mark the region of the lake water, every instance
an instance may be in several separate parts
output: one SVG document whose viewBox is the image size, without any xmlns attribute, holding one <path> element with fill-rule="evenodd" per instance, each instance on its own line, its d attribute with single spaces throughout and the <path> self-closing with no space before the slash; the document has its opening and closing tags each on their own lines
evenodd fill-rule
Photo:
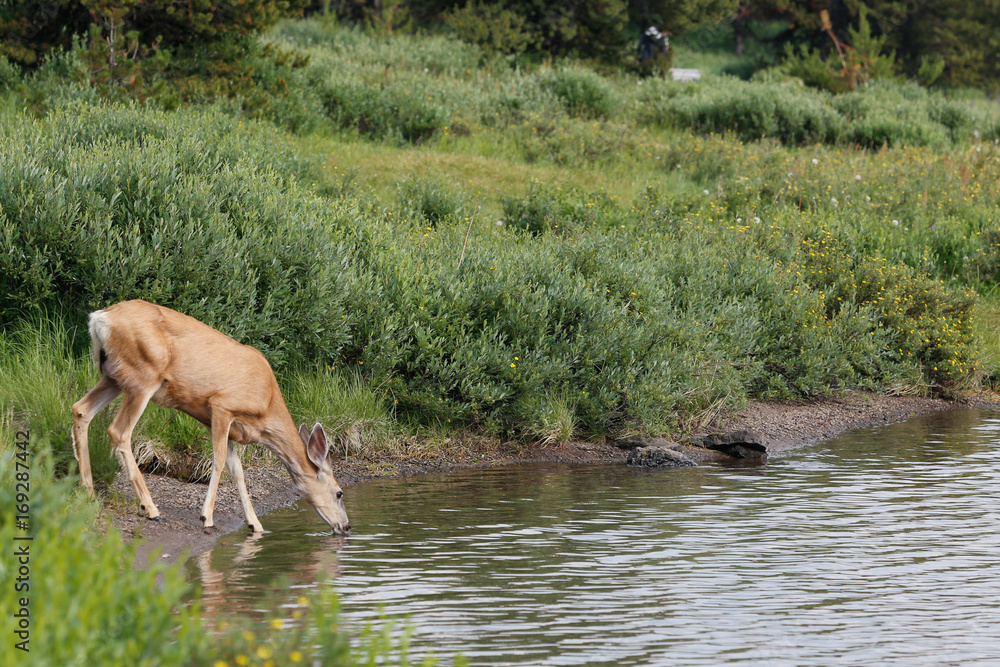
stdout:
<svg viewBox="0 0 1000 667">
<path fill-rule="evenodd" d="M 192 581 L 205 587 L 205 610 L 256 610 L 266 592 L 291 601 L 322 578 L 339 593 L 345 618 L 361 625 L 384 616 L 409 619 L 414 629 L 411 655 L 431 651 L 442 658 L 461 652 L 474 665 L 717 665 L 721 664 L 812 665 L 1000 665 L 1000 412 L 955 411 L 876 429 L 853 432 L 823 444 L 776 455 L 757 467 L 710 467 L 640 471 L 620 465 L 538 465 L 468 471 L 365 483 L 345 491 L 354 533 L 348 538 L 331 537 L 311 508 L 299 505 L 264 517 L 268 533 L 255 540 L 242 534 L 188 564 Z"/>
</svg>

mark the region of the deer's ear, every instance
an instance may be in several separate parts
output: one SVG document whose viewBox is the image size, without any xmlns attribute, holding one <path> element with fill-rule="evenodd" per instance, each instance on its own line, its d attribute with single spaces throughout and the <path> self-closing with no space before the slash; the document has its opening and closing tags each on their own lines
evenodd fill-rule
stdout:
<svg viewBox="0 0 1000 667">
<path fill-rule="evenodd" d="M 325 432 L 318 422 L 314 427 L 309 437 L 307 444 L 307 453 L 310 459 L 317 468 L 321 468 L 328 454 L 329 447 Z"/>
<path fill-rule="evenodd" d="M 304 445 L 308 446 L 309 438 L 310 433 L 305 423 L 300 425 L 298 432 L 302 440 Z"/>
</svg>

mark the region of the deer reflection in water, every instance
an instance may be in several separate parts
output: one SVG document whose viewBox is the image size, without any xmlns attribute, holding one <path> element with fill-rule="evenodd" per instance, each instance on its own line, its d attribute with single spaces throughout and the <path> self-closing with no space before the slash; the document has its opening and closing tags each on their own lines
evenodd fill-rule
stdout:
<svg viewBox="0 0 1000 667">
<path fill-rule="evenodd" d="M 296 554 L 294 568 L 287 568 L 287 552 L 280 543 L 269 542 L 267 534 L 258 533 L 234 534 L 229 537 L 242 541 L 230 544 L 224 543 L 195 557 L 188 566 L 193 572 L 191 578 L 201 589 L 202 614 L 208 624 L 214 625 L 220 614 L 240 614 L 259 615 L 261 611 L 260 597 L 274 596 L 276 603 L 263 606 L 274 610 L 292 607 L 305 590 L 313 589 L 329 579 L 337 577 L 341 571 L 337 553 L 347 544 L 346 536 L 331 534 L 317 540 L 306 554 Z M 262 592 L 259 597 L 245 595 L 246 590 Z"/>
</svg>

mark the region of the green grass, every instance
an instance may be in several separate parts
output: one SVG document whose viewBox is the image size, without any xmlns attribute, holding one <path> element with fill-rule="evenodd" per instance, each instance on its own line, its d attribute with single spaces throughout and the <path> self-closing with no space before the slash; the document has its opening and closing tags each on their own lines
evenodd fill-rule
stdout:
<svg viewBox="0 0 1000 667">
<path fill-rule="evenodd" d="M 385 391 L 367 384 L 359 373 L 328 368 L 322 371 L 301 371 L 294 373 L 285 384 L 284 396 L 297 423 L 305 423 L 310 430 L 316 421 L 323 425 L 334 452 L 345 458 L 358 455 L 373 456 L 378 453 L 395 449 L 394 415 L 390 409 L 392 402 Z"/>
<path fill-rule="evenodd" d="M 522 412 L 531 416 L 524 426 L 525 431 L 543 446 L 563 445 L 570 441 L 577 433 L 579 421 L 576 414 L 576 403 L 563 392 L 549 395 L 534 397 L 525 397 L 526 406 L 522 408 Z"/>
<path fill-rule="evenodd" d="M 606 191 L 623 200 L 628 200 L 650 183 L 668 183 L 672 180 L 660 171 L 655 164 L 628 165 L 622 162 L 602 167 L 585 163 L 562 165 L 531 163 L 504 154 L 498 147 L 504 141 L 498 132 L 486 131 L 471 137 L 447 138 L 422 146 L 409 148 L 361 141 L 338 135 L 293 139 L 301 152 L 321 163 L 324 175 L 329 181 L 328 190 L 338 191 L 345 177 L 363 191 L 369 191 L 380 201 L 390 203 L 398 200 L 399 183 L 417 179 L 431 180 L 467 194 L 470 199 L 484 202 L 482 216 L 496 221 L 502 214 L 501 198 L 526 195 L 535 181 L 566 189 L 573 187 L 588 191 Z M 678 183 L 681 188 L 688 184 Z"/>
</svg>

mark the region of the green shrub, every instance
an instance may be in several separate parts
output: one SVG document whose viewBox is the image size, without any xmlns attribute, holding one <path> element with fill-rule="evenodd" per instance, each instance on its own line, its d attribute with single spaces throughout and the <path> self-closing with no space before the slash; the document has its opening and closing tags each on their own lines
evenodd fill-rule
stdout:
<svg viewBox="0 0 1000 667">
<path fill-rule="evenodd" d="M 636 117 L 641 123 L 686 128 L 703 133 L 731 132 L 744 141 L 775 138 L 787 145 L 855 143 L 865 147 L 894 146 L 939 146 L 970 140 L 975 129 L 981 138 L 993 138 L 996 133 L 998 115 L 988 104 L 953 100 L 914 85 L 880 81 L 837 95 L 804 87 L 792 81 L 775 81 L 773 75 L 745 82 L 730 79 L 687 86 L 673 82 L 645 81 L 636 98 L 637 106 Z"/>
<path fill-rule="evenodd" d="M 562 104 L 549 87 L 539 85 L 535 77 L 518 76 L 502 82 L 498 81 L 496 86 L 485 91 L 480 113 L 484 126 L 505 128 L 525 123 L 527 119 L 536 117 L 551 118 L 564 114 L 564 109 Z"/>
<path fill-rule="evenodd" d="M 361 78 L 346 78 L 341 75 L 331 76 L 319 82 L 319 93 L 326 113 L 335 126 L 356 131 L 363 136 L 378 140 L 418 143 L 427 139 L 447 125 L 453 111 L 449 91 L 436 80 L 424 74 L 406 72 L 381 82 L 367 81 Z"/>
<path fill-rule="evenodd" d="M 977 296 L 969 290 L 948 290 L 942 282 L 933 280 L 902 264 L 886 262 L 883 258 L 852 253 L 829 234 L 803 239 L 802 256 L 807 284 L 824 294 L 823 304 L 828 318 L 843 311 L 845 303 L 869 321 L 868 339 L 881 339 L 873 353 L 882 356 L 881 362 L 917 363 L 931 383 L 953 384 L 968 375 L 975 362 L 977 350 L 973 340 L 972 316 Z"/>
<path fill-rule="evenodd" d="M 110 108 L 77 107 L 36 122 L 23 121 L 8 129 L 0 151 L 0 273 L 5 290 L 0 296 L 0 321 L 9 322 L 43 308 L 64 308 L 68 317 L 82 323 L 87 312 L 125 298 L 141 297 L 171 305 L 263 350 L 275 365 L 317 358 L 334 359 L 348 335 L 341 314 L 352 289 L 341 266 L 342 252 L 325 231 L 339 216 L 291 178 L 279 176 L 272 168 L 281 163 L 284 174 L 305 170 L 303 164 L 271 146 L 273 134 L 264 128 L 244 128 L 217 113 L 168 115 Z"/>
<path fill-rule="evenodd" d="M 558 201 L 552 193 L 538 186 L 534 184 L 527 197 L 514 197 L 506 196 L 502 198 L 505 225 L 537 235 L 556 228 L 563 219 L 560 215 Z"/>
<path fill-rule="evenodd" d="M 975 128 L 975 120 L 971 105 L 941 97 L 935 96 L 930 101 L 928 107 L 928 115 L 931 120 L 947 128 L 952 143 L 970 139 Z"/>
<path fill-rule="evenodd" d="M 20 83 L 21 79 L 20 74 L 16 67 L 4 56 L 0 53 L 0 94 L 13 89 Z"/>
<path fill-rule="evenodd" d="M 946 153 L 917 148 L 877 154 L 819 147 L 795 151 L 772 141 L 742 142 L 731 136 L 676 135 L 655 149 L 671 175 L 630 207 L 607 193 L 536 184 L 525 194 L 503 197 L 504 224 L 465 219 L 466 193 L 418 178 L 400 186 L 400 207 L 388 208 L 369 197 L 319 198 L 299 181 L 314 174 L 309 164 L 292 158 L 274 132 L 211 112 L 166 114 L 128 109 L 78 107 L 73 113 L 12 125 L 0 147 L 0 191 L 4 316 L 8 322 L 59 303 L 81 324 L 87 310 L 138 295 L 181 309 L 263 350 L 283 378 L 295 368 L 356 368 L 364 380 L 355 386 L 321 374 L 309 381 L 300 410 L 327 414 L 320 402 L 394 405 L 403 421 L 473 426 L 486 432 L 559 440 L 573 421 L 581 433 L 614 435 L 629 431 L 664 431 L 754 396 L 800 397 L 849 388 L 946 386 L 973 372 L 971 340 L 957 332 L 969 314 L 966 295 L 928 282 L 928 277 L 969 276 L 990 219 L 981 202 L 995 195 L 992 148 Z M 841 240 L 846 258 L 883 257 L 893 271 L 911 266 L 891 283 L 895 296 L 918 304 L 930 347 L 886 325 L 892 315 L 856 292 L 837 293 L 846 303 L 837 311 L 824 308 L 832 286 L 803 279 L 810 255 L 803 241 L 825 231 Z M 635 139 L 614 134 L 611 124 L 562 117 L 570 128 L 605 142 L 608 165 L 637 149 L 609 148 Z M 581 156 L 581 143 L 561 147 L 557 132 L 541 135 L 523 143 Z M 149 439 L 161 442 L 175 437 L 153 417 Z M 859 258 L 837 271 L 870 271 Z M 348 451 L 365 439 L 345 435 Z M 542 403 L 543 396 L 560 396 L 561 406 Z M 953 359 L 957 370 L 945 375 L 939 368 Z M 940 305 L 920 301 L 926 289 Z M 894 215 L 908 216 L 903 225 L 889 224 Z"/>
<path fill-rule="evenodd" d="M 523 159 L 529 162 L 550 162 L 561 165 L 577 164 L 582 162 L 591 163 L 612 163 L 637 152 L 641 135 L 637 136 L 628 126 L 609 121 L 586 121 L 561 115 L 554 116 L 529 114 L 522 123 L 509 128 L 509 132 Z"/>
<path fill-rule="evenodd" d="M 24 77 L 20 91 L 24 99 L 24 108 L 35 115 L 42 115 L 59 106 L 83 103 L 96 103 L 99 99 L 99 92 L 89 83 L 87 65 L 80 59 L 78 50 L 74 49 L 46 57 L 37 69 Z"/>
<path fill-rule="evenodd" d="M 939 97 L 930 95 L 918 86 L 878 83 L 834 98 L 833 104 L 848 118 L 848 125 L 844 137 L 847 141 L 864 147 L 897 146 L 940 146 L 948 143 L 951 138 L 947 127 L 939 123 L 936 118 L 947 118 L 951 122 L 961 122 L 950 105 L 938 106 Z"/>
<path fill-rule="evenodd" d="M 609 118 L 613 116 L 618 106 L 613 89 L 605 79 L 592 70 L 578 67 L 563 67 L 546 72 L 540 77 L 542 86 L 550 88 L 556 97 L 560 99 L 568 112 L 572 115 L 590 118 Z"/>
<path fill-rule="evenodd" d="M 850 123 L 845 133 L 845 138 L 852 143 L 868 148 L 878 148 L 882 146 L 941 146 L 947 141 L 948 135 L 943 127 L 922 118 L 915 118 L 901 108 L 894 109 L 879 109 Z"/>
<path fill-rule="evenodd" d="M 645 112 L 646 118 L 657 123 L 687 127 L 697 132 L 710 133 L 732 132 L 742 139 L 748 141 L 772 136 L 786 144 L 797 145 L 821 142 L 835 142 L 843 130 L 843 119 L 829 103 L 828 97 L 787 84 L 748 82 L 732 79 L 719 86 L 692 88 L 681 94 L 675 86 L 660 86 L 652 90 L 660 92 L 660 99 L 649 100 L 655 93 L 646 93 L 646 101 L 652 101 L 660 115 L 652 118 L 649 111 Z"/>
<path fill-rule="evenodd" d="M 445 220 L 457 220 L 469 205 L 465 194 L 448 187 L 438 181 L 426 178 L 416 177 L 405 179 L 397 185 L 398 199 L 403 215 L 419 219 L 434 226 Z"/>
<path fill-rule="evenodd" d="M 636 110 L 635 114 L 636 120 L 643 125 L 668 125 L 673 122 L 671 114 L 675 103 L 673 98 L 680 97 L 694 93 L 688 82 L 676 82 L 669 78 L 650 78 L 639 81 L 635 93 Z"/>
</svg>

